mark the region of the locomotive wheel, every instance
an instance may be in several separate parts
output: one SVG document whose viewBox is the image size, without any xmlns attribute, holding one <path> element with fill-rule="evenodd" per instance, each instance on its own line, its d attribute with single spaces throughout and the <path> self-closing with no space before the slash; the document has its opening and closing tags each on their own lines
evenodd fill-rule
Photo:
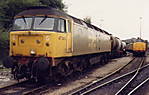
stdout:
<svg viewBox="0 0 149 95">
<path fill-rule="evenodd" d="M 105 63 L 105 56 L 103 55 L 101 55 L 101 64 L 104 65 Z"/>
<path fill-rule="evenodd" d="M 110 60 L 110 55 L 108 54 L 106 56 L 107 60 L 107 64 Z"/>
<path fill-rule="evenodd" d="M 12 74 L 14 75 L 14 79 L 18 79 L 17 80 L 25 78 L 30 78 L 30 76 L 28 74 L 26 65 L 20 64 L 16 66 L 12 69 Z"/>
<path fill-rule="evenodd" d="M 47 58 L 41 57 L 43 58 L 39 58 L 39 59 L 36 64 L 37 64 L 39 71 L 47 71 L 47 70 L 49 67 L 49 60 Z"/>
<path fill-rule="evenodd" d="M 77 63 L 78 65 L 76 70 L 80 72 L 84 70 L 83 69 L 87 67 L 87 64 L 84 58 L 83 60 L 82 58 L 81 62 Z"/>
<path fill-rule="evenodd" d="M 14 79 L 18 80 L 17 76 L 18 72 L 18 67 L 16 65 L 12 71 Z"/>
<path fill-rule="evenodd" d="M 109 62 L 108 61 L 108 54 L 105 54 L 104 57 L 105 63 Z"/>
<path fill-rule="evenodd" d="M 83 64 L 83 69 L 88 68 L 90 65 L 87 59 L 83 59 L 81 63 Z"/>
<path fill-rule="evenodd" d="M 32 68 L 33 66 L 32 70 L 33 68 L 32 72 L 33 78 L 34 78 L 36 82 L 43 82 L 43 80 L 45 80 L 50 77 L 47 77 L 49 72 L 48 71 L 50 67 L 49 62 L 50 61 L 46 58 L 42 57 L 43 58 L 38 58 L 40 59 L 36 62 L 34 62 Z"/>
<path fill-rule="evenodd" d="M 58 65 L 58 73 L 59 73 L 63 76 L 67 76 L 71 74 L 73 71 L 73 67 L 70 61 L 68 61 L 64 63 Z"/>
</svg>

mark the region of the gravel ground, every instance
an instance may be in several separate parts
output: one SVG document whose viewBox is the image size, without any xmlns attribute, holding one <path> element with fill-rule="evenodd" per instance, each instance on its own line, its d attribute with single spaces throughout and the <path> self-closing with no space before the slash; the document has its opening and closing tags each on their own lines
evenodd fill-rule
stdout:
<svg viewBox="0 0 149 95">
<path fill-rule="evenodd" d="M 102 87 L 104 88 L 101 88 L 89 94 L 90 95 L 115 95 L 116 92 L 120 89 L 122 89 L 120 88 L 124 86 L 122 85 L 125 85 L 133 75 L 130 75 L 126 77 L 114 82 L 115 83 L 107 84 L 109 85 Z M 127 93 L 140 83 L 141 83 L 142 79 L 143 81 L 146 76 L 143 75 L 149 75 L 149 72 L 147 72 L 145 71 L 149 69 L 149 68 L 147 68 L 145 69 L 140 71 L 139 75 L 129 84 L 129 87 L 128 85 L 126 90 L 125 88 L 124 94 L 122 91 L 123 94 L 119 94 L 122 95 L 127 95 L 126 92 Z M 141 95 L 143 94 L 138 94 Z"/>
<path fill-rule="evenodd" d="M 13 84 L 17 82 L 15 79 L 14 81 L 11 74 L 11 70 L 9 69 L 2 68 L 4 69 L 0 69 L 0 88 L 4 87 L 5 86 Z"/>
<path fill-rule="evenodd" d="M 94 92 L 89 94 L 90 95 L 115 95 L 115 94 L 118 90 L 119 89 L 126 83 L 128 82 L 128 81 L 131 77 L 132 76 L 128 76 L 122 79 L 123 80 L 115 81 L 115 82 L 104 87 L 99 89 Z M 141 81 L 145 80 L 145 78 L 149 77 L 149 66 L 148 68 L 144 68 L 146 69 L 140 71 L 139 75 L 133 80 L 134 81 L 130 83 L 129 87 L 126 88 L 128 89 L 124 91 L 127 92 L 128 92 L 139 84 L 141 83 Z M 149 89 L 148 91 L 149 87 L 149 86 L 146 86 L 147 87 L 144 91 L 144 88 L 146 87 L 142 88 L 142 91 L 140 90 L 136 93 L 132 95 L 149 95 Z M 149 62 L 149 56 L 146 60 L 146 64 L 148 64 Z M 124 94 L 124 93 L 121 95 L 127 95 L 126 93 Z M 133 67 L 133 64 L 132 65 Z M 149 82 L 148 83 L 149 85 Z"/>
<path fill-rule="evenodd" d="M 139 91 L 138 89 L 134 94 L 131 95 L 149 95 L 149 81 L 140 88 L 139 87 Z"/>
<path fill-rule="evenodd" d="M 119 89 L 124 85 L 126 84 L 124 83 L 127 83 L 132 76 L 127 76 L 129 77 L 124 77 L 126 78 L 119 80 L 121 81 L 116 81 L 113 83 L 109 84 L 106 86 L 102 87 L 97 90 L 93 92 L 88 94 L 89 95 L 115 95 L 115 94 L 118 90 Z M 127 95 L 125 94 L 124 94 L 122 95 Z"/>
<path fill-rule="evenodd" d="M 149 95 L 149 81 L 147 82 L 134 93 L 131 95 Z M 149 69 L 147 69 L 146 72 L 145 72 L 141 75 L 142 77 L 138 79 L 139 81 L 143 80 L 148 77 L 149 77 Z M 148 56 L 147 61 L 149 64 L 149 58 Z"/>
<path fill-rule="evenodd" d="M 86 75 L 82 77 L 78 76 L 81 77 L 75 80 L 71 79 L 73 80 L 68 82 L 69 83 L 63 83 L 57 85 L 61 85 L 55 90 L 51 90 L 51 88 L 48 93 L 44 94 L 47 95 L 60 95 L 68 92 L 79 87 L 84 85 L 97 79 L 98 78 L 104 77 L 106 75 L 112 72 L 128 63 L 132 58 L 133 57 L 122 57 L 124 58 L 113 59 L 112 61 L 105 65 L 100 67 L 101 68 L 97 68 L 93 70 Z"/>
</svg>

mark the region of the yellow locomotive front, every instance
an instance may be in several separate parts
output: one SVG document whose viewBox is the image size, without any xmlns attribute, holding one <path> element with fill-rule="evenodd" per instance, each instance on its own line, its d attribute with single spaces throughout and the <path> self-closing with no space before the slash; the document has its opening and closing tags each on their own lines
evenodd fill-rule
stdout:
<svg viewBox="0 0 149 95">
<path fill-rule="evenodd" d="M 144 42 L 137 42 L 133 43 L 133 52 L 134 56 L 144 56 L 147 50 L 147 44 Z"/>
<path fill-rule="evenodd" d="M 55 9 L 49 8 L 39 8 L 35 9 L 32 9 L 24 11 L 15 16 L 12 32 L 11 30 L 10 35 L 10 49 L 9 54 L 10 56 L 3 61 L 4 66 L 8 68 L 12 68 L 12 72 L 14 76 L 15 79 L 20 79 L 25 78 L 29 79 L 32 78 L 37 79 L 41 79 L 50 74 L 51 70 L 51 68 L 57 65 L 60 61 L 57 61 L 59 58 L 72 56 L 72 35 L 71 30 L 72 24 L 72 20 L 67 17 L 68 16 L 63 13 L 63 14 Z"/>
<path fill-rule="evenodd" d="M 67 30 L 67 25 L 66 27 L 67 20 L 61 18 L 49 16 L 46 17 L 42 16 L 36 16 L 32 17 L 28 16 L 30 17 L 22 17 L 16 18 L 14 22 L 14 26 L 12 32 L 10 32 L 10 56 L 27 56 L 42 57 L 40 56 L 49 57 L 57 57 L 70 56 L 70 53 L 66 52 L 66 50 L 70 49 L 71 43 L 71 42 L 66 41 L 71 39 L 71 33 L 68 33 Z"/>
</svg>

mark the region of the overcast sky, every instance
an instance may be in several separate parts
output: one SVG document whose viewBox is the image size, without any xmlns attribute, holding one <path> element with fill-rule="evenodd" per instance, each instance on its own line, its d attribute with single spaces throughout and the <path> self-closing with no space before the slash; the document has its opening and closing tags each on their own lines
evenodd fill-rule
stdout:
<svg viewBox="0 0 149 95">
<path fill-rule="evenodd" d="M 63 0 L 64 2 L 68 7 L 68 14 L 69 14 L 78 18 L 82 19 L 88 16 L 89 17 L 91 17 L 92 23 L 93 24 L 98 27 L 100 26 L 104 29 L 108 31 L 110 33 L 122 39 L 126 39 L 140 36 L 140 17 L 142 17 L 142 21 L 141 19 L 142 25 L 141 23 L 142 29 L 142 38 L 145 39 L 149 40 L 149 0 Z"/>
</svg>

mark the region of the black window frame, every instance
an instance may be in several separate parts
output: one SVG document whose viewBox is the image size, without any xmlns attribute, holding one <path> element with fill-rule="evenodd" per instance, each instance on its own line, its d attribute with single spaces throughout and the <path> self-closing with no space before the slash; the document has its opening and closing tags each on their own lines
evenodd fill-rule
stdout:
<svg viewBox="0 0 149 95">
<path fill-rule="evenodd" d="M 32 18 L 32 20 L 31 29 L 27 29 L 19 30 L 20 29 L 16 30 L 13 29 L 14 25 L 16 19 L 23 18 L 23 17 L 19 17 L 14 19 L 13 22 L 13 26 L 11 30 L 12 31 L 47 31 L 56 32 L 63 33 L 67 33 L 66 26 L 66 19 L 54 17 L 47 16 L 47 18 L 55 18 L 54 27 L 54 29 L 52 30 L 38 29 L 33 29 L 34 23 L 36 22 L 34 22 L 36 17 L 46 17 L 44 16 L 33 16 L 29 17 L 24 17 L 26 18 Z M 58 21 L 59 19 L 64 20 L 64 32 L 60 31 L 58 31 Z"/>
</svg>

